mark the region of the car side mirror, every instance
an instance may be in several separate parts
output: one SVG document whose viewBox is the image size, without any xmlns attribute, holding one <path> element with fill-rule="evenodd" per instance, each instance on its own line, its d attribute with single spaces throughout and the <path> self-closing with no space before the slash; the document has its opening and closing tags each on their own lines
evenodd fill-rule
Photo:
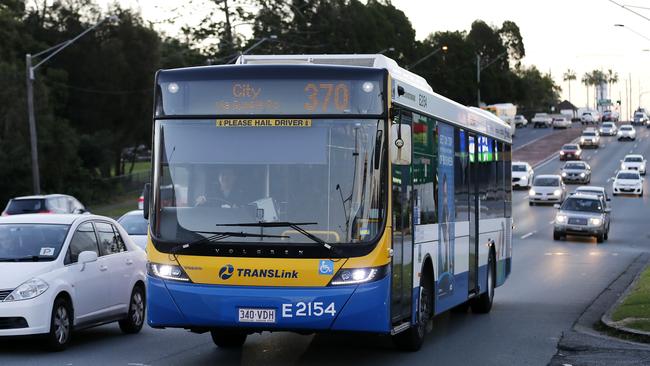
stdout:
<svg viewBox="0 0 650 366">
<path fill-rule="evenodd" d="M 553 205 L 554 208 L 559 209 L 560 209 L 561 205 L 560 207 L 560 204 L 557 204 L 557 203 Z"/>
<path fill-rule="evenodd" d="M 609 197 L 607 197 L 606 200 L 607 201 L 609 201 L 607 202 L 611 201 L 611 198 Z"/>
<path fill-rule="evenodd" d="M 391 125 L 391 140 L 390 147 L 391 161 L 393 165 L 411 165 L 411 126 L 409 125 L 399 123 Z"/>
<path fill-rule="evenodd" d="M 606 208 L 605 207 L 604 212 L 609 213 L 611 212 L 611 208 Z"/>
<path fill-rule="evenodd" d="M 150 198 L 151 184 L 147 182 L 144 186 L 143 195 L 143 200 L 144 198 L 143 205 L 143 214 L 144 218 L 148 220 L 149 218 L 149 214 Z"/>
<path fill-rule="evenodd" d="M 85 264 L 97 261 L 98 257 L 97 253 L 93 251 L 84 251 L 79 254 L 78 259 L 78 263 L 82 264 L 80 271 L 84 271 L 85 269 Z"/>
</svg>

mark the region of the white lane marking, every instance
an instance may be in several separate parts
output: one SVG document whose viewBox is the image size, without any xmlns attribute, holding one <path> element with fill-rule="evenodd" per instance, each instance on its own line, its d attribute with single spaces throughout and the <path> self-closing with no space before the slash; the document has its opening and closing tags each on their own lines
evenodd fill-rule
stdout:
<svg viewBox="0 0 650 366">
<path fill-rule="evenodd" d="M 598 154 L 599 150 L 597 150 L 593 153 L 595 154 Z"/>
<path fill-rule="evenodd" d="M 607 179 L 607 182 L 609 182 L 615 179 L 614 177 L 611 177 Z"/>
<path fill-rule="evenodd" d="M 552 220 L 548 223 L 550 224 L 554 224 L 555 220 Z"/>
<path fill-rule="evenodd" d="M 639 143 L 635 143 L 634 146 L 634 148 L 637 148 L 638 144 Z"/>
<path fill-rule="evenodd" d="M 522 236 L 521 235 L 521 239 L 525 239 L 531 236 L 535 233 L 537 232 L 535 231 L 531 232 L 530 232 Z"/>
</svg>

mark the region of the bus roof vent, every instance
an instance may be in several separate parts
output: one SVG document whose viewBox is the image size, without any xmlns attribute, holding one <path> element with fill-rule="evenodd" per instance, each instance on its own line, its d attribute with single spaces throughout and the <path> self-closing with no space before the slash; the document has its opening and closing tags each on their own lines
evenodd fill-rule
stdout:
<svg viewBox="0 0 650 366">
<path fill-rule="evenodd" d="M 236 64 L 311 64 L 334 65 L 354 66 L 373 67 L 377 66 L 377 55 L 243 55 L 238 58 Z"/>
</svg>

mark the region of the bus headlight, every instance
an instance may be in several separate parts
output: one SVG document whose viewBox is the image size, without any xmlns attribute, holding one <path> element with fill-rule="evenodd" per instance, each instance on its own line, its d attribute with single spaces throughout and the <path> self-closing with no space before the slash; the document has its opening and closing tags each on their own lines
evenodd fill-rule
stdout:
<svg viewBox="0 0 650 366">
<path fill-rule="evenodd" d="M 182 267 L 175 265 L 153 263 L 149 262 L 147 266 L 148 270 L 148 274 L 154 277 L 163 279 L 181 281 L 186 282 L 190 281 L 190 279 L 182 268 Z"/>
<path fill-rule="evenodd" d="M 341 268 L 332 279 L 329 285 L 346 285 L 366 283 L 378 280 L 382 278 L 386 275 L 388 266 L 381 266 L 383 267 L 361 268 Z"/>
</svg>

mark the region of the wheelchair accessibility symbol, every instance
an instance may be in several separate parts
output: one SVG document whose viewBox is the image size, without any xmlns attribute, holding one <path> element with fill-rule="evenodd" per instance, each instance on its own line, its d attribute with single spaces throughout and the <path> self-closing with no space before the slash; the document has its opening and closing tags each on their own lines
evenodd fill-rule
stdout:
<svg viewBox="0 0 650 366">
<path fill-rule="evenodd" d="M 319 269 L 319 274 L 322 275 L 329 275 L 333 274 L 334 266 L 334 262 L 330 260 L 320 260 Z"/>
</svg>

